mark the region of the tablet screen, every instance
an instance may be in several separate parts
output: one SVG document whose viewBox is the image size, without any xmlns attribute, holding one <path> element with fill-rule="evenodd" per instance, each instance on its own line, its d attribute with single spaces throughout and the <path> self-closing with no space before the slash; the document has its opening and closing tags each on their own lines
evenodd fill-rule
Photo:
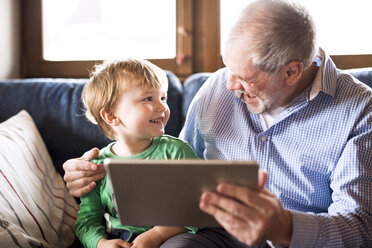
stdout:
<svg viewBox="0 0 372 248">
<path fill-rule="evenodd" d="M 203 212 L 199 208 L 199 202 L 201 194 L 205 190 L 214 190 L 219 182 L 223 181 L 237 184 L 257 190 L 257 184 L 258 164 L 253 161 L 198 160 L 134 160 L 106 159 L 104 163 L 110 178 L 116 205 L 120 220 L 123 225 L 144 226 L 164 225 L 169 226 L 186 226 L 209 227 L 216 227 L 220 226 L 213 217 Z"/>
</svg>

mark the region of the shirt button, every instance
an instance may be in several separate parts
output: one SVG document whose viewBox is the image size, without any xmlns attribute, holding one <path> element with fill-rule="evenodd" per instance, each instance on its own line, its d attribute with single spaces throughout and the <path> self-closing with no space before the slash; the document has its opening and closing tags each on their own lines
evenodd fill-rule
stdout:
<svg viewBox="0 0 372 248">
<path fill-rule="evenodd" d="M 9 226 L 9 222 L 7 221 L 2 220 L 1 222 L 1 226 L 4 228 L 7 228 Z"/>
<path fill-rule="evenodd" d="M 266 142 L 267 139 L 266 136 L 262 136 L 261 139 L 262 142 Z"/>
</svg>

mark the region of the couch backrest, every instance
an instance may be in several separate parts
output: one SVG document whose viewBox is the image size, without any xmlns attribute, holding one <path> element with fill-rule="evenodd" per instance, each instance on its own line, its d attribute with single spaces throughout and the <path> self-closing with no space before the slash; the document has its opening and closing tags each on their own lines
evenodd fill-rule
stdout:
<svg viewBox="0 0 372 248">
<path fill-rule="evenodd" d="M 349 73 L 355 77 L 359 80 L 367 85 L 372 88 L 372 67 L 367 67 L 369 68 L 362 68 L 346 70 L 344 71 Z"/>
<path fill-rule="evenodd" d="M 197 73 L 193 74 L 184 80 L 183 85 L 183 89 L 182 110 L 182 114 L 183 120 L 184 122 L 187 112 L 187 111 L 192 100 L 195 95 L 200 88 L 209 77 L 212 73 L 208 72 L 200 72 L 202 73 Z"/>
<path fill-rule="evenodd" d="M 86 151 L 94 147 L 102 148 L 110 142 L 99 130 L 97 126 L 89 122 L 84 115 L 83 106 L 81 100 L 81 94 L 87 79 L 68 79 L 35 78 L 31 79 L 19 79 L 0 81 L 0 122 L 2 122 L 24 109 L 32 116 L 42 136 L 58 172 L 63 174 L 62 164 L 69 158 L 79 157 Z M 182 118 L 181 109 L 183 88 L 178 78 L 172 72 L 166 71 L 169 82 L 168 103 L 172 111 L 170 119 L 166 128 L 166 133 L 171 135 L 178 136 L 182 123 Z"/>
<path fill-rule="evenodd" d="M 34 120 L 40 132 L 49 151 L 55 166 L 59 173 L 63 174 L 62 164 L 69 158 L 79 157 L 86 151 L 93 147 L 101 148 L 110 142 L 98 129 L 97 126 L 89 122 L 85 117 L 83 111 L 83 107 L 80 99 L 82 90 L 88 79 L 35 78 L 33 79 L 19 79 L 0 81 L 0 122 L 2 122 L 24 109 L 30 113 Z M 178 136 L 191 101 L 199 89 L 209 77 L 213 73 L 196 73 L 187 78 L 182 85 L 179 80 L 172 72 L 166 71 L 169 82 L 168 101 L 171 111 L 170 119 L 166 127 L 166 133 L 174 136 Z M 346 70 L 361 81 L 372 87 L 372 68 L 360 68 L 362 69 Z"/>
</svg>

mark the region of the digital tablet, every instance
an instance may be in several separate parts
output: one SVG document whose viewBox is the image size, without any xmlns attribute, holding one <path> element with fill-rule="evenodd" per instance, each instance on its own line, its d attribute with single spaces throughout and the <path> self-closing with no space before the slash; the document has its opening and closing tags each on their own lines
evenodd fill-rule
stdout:
<svg viewBox="0 0 372 248">
<path fill-rule="evenodd" d="M 176 226 L 215 227 L 220 226 L 213 217 L 203 212 L 199 208 L 199 202 L 202 192 L 206 190 L 215 191 L 217 184 L 222 181 L 236 184 L 248 187 L 254 190 L 258 189 L 258 164 L 253 161 L 200 160 L 135 160 L 107 159 L 103 162 L 110 179 L 113 192 L 113 197 L 120 221 L 123 225 L 144 226 L 153 226 L 157 225 Z"/>
</svg>

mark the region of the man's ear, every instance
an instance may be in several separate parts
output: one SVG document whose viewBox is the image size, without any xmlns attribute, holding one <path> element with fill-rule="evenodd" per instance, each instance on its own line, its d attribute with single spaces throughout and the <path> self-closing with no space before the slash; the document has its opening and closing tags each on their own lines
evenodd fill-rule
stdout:
<svg viewBox="0 0 372 248">
<path fill-rule="evenodd" d="M 120 122 L 119 118 L 114 114 L 103 109 L 101 109 L 100 114 L 101 118 L 109 125 L 112 126 L 117 126 Z"/>
<path fill-rule="evenodd" d="M 298 61 L 292 61 L 286 65 L 284 69 L 285 75 L 286 84 L 289 86 L 292 86 L 297 83 L 300 79 L 302 75 L 303 71 L 303 63 Z"/>
</svg>

